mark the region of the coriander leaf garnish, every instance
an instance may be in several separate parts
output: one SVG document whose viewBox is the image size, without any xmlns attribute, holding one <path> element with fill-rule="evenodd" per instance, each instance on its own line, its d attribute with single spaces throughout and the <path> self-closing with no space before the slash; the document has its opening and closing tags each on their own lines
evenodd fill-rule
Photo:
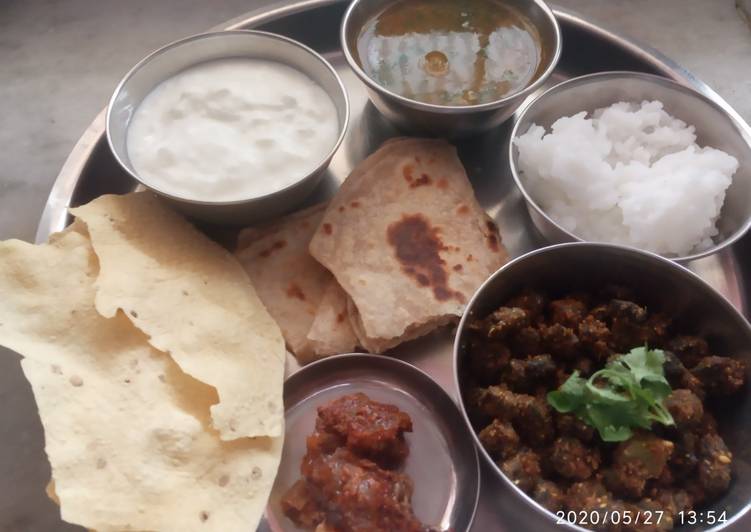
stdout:
<svg viewBox="0 0 751 532">
<path fill-rule="evenodd" d="M 586 380 L 576 371 L 556 390 L 548 393 L 547 400 L 553 408 L 562 413 L 572 413 L 589 425 L 597 429 L 603 441 L 615 442 L 628 440 L 633 434 L 633 428 L 650 429 L 654 421 L 664 425 L 675 425 L 674 420 L 662 402 L 672 391 L 664 375 L 665 354 L 662 350 L 640 347 L 631 350 L 628 354 L 620 355 Z"/>
</svg>

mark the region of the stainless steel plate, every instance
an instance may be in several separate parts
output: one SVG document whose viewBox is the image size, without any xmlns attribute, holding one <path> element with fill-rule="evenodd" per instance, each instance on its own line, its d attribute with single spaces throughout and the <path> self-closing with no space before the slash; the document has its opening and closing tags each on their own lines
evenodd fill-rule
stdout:
<svg viewBox="0 0 751 532">
<path fill-rule="evenodd" d="M 225 28 L 250 28 L 276 32 L 299 40 L 325 56 L 340 73 L 349 93 L 352 112 L 348 134 L 312 202 L 330 196 L 355 165 L 387 139 L 397 133 L 368 102 L 364 87 L 347 66 L 339 46 L 339 25 L 347 4 L 347 0 L 306 0 L 298 3 L 254 12 L 228 23 Z M 606 70 L 633 70 L 662 75 L 698 89 L 737 117 L 736 113 L 710 88 L 660 53 L 596 26 L 566 11 L 556 10 L 563 36 L 563 52 L 557 69 L 550 80 L 551 84 L 579 75 Z M 545 244 L 535 234 L 520 195 L 513 185 L 507 159 L 507 146 L 511 122 L 496 130 L 459 145 L 460 154 L 481 203 L 499 224 L 507 247 L 514 257 Z M 63 229 L 68 223 L 67 207 L 83 204 L 104 193 L 124 193 L 134 189 L 137 184 L 123 172 L 112 157 L 104 137 L 104 117 L 101 113 L 83 135 L 66 162 L 51 192 L 37 232 L 37 241 L 45 241 L 51 233 Z M 475 532 L 531 530 L 552 531 L 558 529 L 526 507 L 483 466 L 481 498 L 473 528 Z M 746 280 L 751 272 L 751 234 L 729 249 L 712 257 L 693 262 L 688 265 L 748 316 Z M 451 394 L 456 395 L 452 377 L 451 334 L 444 332 L 400 348 L 402 357 L 428 373 Z M 737 530 L 751 529 L 751 520 L 743 519 Z M 44 497 L 41 485 L 38 497 Z"/>
<path fill-rule="evenodd" d="M 463 532 L 468 530 L 475 512 L 480 486 L 479 460 L 471 435 L 453 399 L 427 375 L 408 364 L 390 357 L 356 354 L 348 354 L 322 360 L 307 366 L 290 377 L 285 383 L 286 437 L 281 465 L 271 497 L 267 514 L 267 527 L 274 532 L 298 530 L 281 513 L 280 500 L 286 490 L 300 478 L 300 464 L 305 451 L 305 439 L 314 429 L 317 407 L 346 394 L 362 392 L 374 400 L 394 405 L 410 415 L 413 422 L 413 432 L 406 435 L 410 450 L 404 469 L 414 482 L 413 506 L 416 516 L 423 522 L 443 531 Z"/>
</svg>

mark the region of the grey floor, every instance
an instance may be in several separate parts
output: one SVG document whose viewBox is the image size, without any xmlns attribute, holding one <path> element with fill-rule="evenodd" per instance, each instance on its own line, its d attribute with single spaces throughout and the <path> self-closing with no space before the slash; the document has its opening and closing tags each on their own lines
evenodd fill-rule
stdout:
<svg viewBox="0 0 751 532">
<path fill-rule="evenodd" d="M 146 53 L 171 40 L 203 30 L 271 2 L 257 0 L 0 0 L 0 239 L 16 237 L 31 241 L 48 193 L 56 175 L 76 140 L 104 105 L 120 76 Z M 668 54 L 710 84 L 747 119 L 751 121 L 751 31 L 731 0 L 559 0 L 558 4 L 572 8 L 610 28 L 626 32 Z M 32 396 L 20 372 L 16 356 L 0 349 L 0 532 L 37 532 L 67 529 L 60 524 L 57 508 L 40 494 L 50 475 L 43 452 L 43 440 Z"/>
</svg>

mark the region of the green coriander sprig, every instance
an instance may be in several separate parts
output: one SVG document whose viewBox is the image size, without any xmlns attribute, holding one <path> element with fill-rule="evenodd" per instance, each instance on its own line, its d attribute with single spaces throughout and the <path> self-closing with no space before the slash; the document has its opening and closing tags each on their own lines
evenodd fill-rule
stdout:
<svg viewBox="0 0 751 532">
<path fill-rule="evenodd" d="M 572 413 L 589 425 L 597 429 L 603 441 L 616 442 L 628 440 L 633 434 L 633 428 L 650 429 L 654 421 L 664 425 L 675 425 L 674 420 L 662 401 L 673 391 L 664 376 L 665 353 L 661 350 L 642 347 L 633 349 L 627 354 L 619 356 L 586 380 L 576 370 L 559 389 L 548 393 L 547 398 L 550 405 L 560 413 Z"/>
</svg>

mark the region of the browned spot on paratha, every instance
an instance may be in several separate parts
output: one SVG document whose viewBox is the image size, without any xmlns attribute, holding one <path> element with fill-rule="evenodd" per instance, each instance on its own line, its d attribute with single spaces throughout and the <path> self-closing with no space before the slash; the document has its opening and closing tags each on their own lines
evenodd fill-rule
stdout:
<svg viewBox="0 0 751 532">
<path fill-rule="evenodd" d="M 306 301 L 306 297 L 302 289 L 297 284 L 293 282 L 288 287 L 286 293 L 288 297 L 298 299 L 302 301 Z"/>
<path fill-rule="evenodd" d="M 486 222 L 486 226 L 489 233 L 486 237 L 487 243 L 490 250 L 494 252 L 499 252 L 500 250 L 498 231 L 498 229 L 495 223 L 489 220 Z"/>
<path fill-rule="evenodd" d="M 258 257 L 268 258 L 272 253 L 285 247 L 287 242 L 283 240 L 279 240 L 274 242 L 271 246 L 265 249 L 258 253 Z"/>
<path fill-rule="evenodd" d="M 410 184 L 413 180 L 413 176 L 412 174 L 413 170 L 413 166 L 409 164 L 408 164 L 403 167 L 403 168 L 402 172 L 405 180 Z"/>
<path fill-rule="evenodd" d="M 431 184 L 432 180 L 428 174 L 423 173 L 419 178 L 415 180 L 410 183 L 410 188 L 416 188 L 422 186 L 426 186 Z"/>
<path fill-rule="evenodd" d="M 419 214 L 403 215 L 401 220 L 390 225 L 387 230 L 387 239 L 389 243 L 395 250 L 396 257 L 401 264 L 404 272 L 415 279 L 420 286 L 431 287 L 435 297 L 439 301 L 443 301 L 453 298 L 462 301 L 463 295 L 449 288 L 445 262 L 440 256 L 440 252 L 448 250 L 439 237 L 437 228 L 432 227 L 426 218 Z"/>
</svg>

